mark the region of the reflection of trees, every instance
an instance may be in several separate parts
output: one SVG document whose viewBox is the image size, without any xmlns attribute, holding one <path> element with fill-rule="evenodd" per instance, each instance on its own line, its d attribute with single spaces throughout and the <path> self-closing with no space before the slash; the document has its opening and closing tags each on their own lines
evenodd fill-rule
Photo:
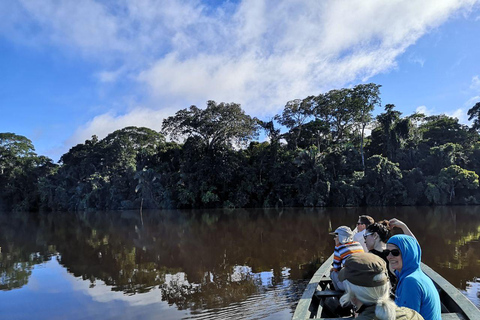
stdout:
<svg viewBox="0 0 480 320">
<path fill-rule="evenodd" d="M 10 290 L 21 287 L 27 283 L 28 279 L 31 274 L 32 263 L 28 262 L 9 263 L 2 258 L 1 265 L 2 271 L 0 277 L 0 290 Z"/>
<path fill-rule="evenodd" d="M 193 310 L 217 308 L 242 301 L 265 290 L 273 290 L 284 287 L 286 279 L 295 281 L 287 291 L 299 291 L 296 280 L 309 278 L 316 269 L 333 251 L 333 241 L 328 232 L 341 225 L 354 226 L 358 215 L 370 213 L 375 219 L 396 217 L 406 222 L 420 241 L 423 251 L 423 260 L 458 287 L 478 275 L 479 245 L 473 239 L 478 239 L 480 222 L 478 209 L 461 207 L 435 208 L 425 207 L 411 208 L 364 208 L 256 210 L 166 211 L 145 211 L 143 227 L 138 212 L 46 214 L 35 217 L 19 214 L 7 217 L 0 216 L 1 227 L 0 244 L 3 250 L 0 267 L 3 285 L 7 288 L 20 287 L 27 282 L 32 265 L 46 260 L 54 252 L 59 252 L 59 261 L 74 275 L 90 281 L 92 286 L 100 279 L 114 290 L 130 294 L 143 293 L 159 286 L 165 300 L 181 309 L 188 308 Z M 272 274 L 268 284 L 263 283 L 259 277 L 261 272 Z M 288 299 L 298 299 L 294 292 L 287 292 Z M 185 275 L 177 279 L 171 275 Z M 239 266 L 246 266 L 239 273 Z"/>
<path fill-rule="evenodd" d="M 240 278 L 232 280 L 231 277 L 233 270 L 222 269 L 224 268 L 207 273 L 200 283 L 196 284 L 189 283 L 183 279 L 174 279 L 160 286 L 163 299 L 169 302 L 169 304 L 175 304 L 178 309 L 192 309 L 192 310 L 217 308 L 228 305 L 234 302 L 242 301 L 259 291 L 259 281 L 249 272 L 245 272 L 235 273 Z"/>
<path fill-rule="evenodd" d="M 21 287 L 28 283 L 31 271 L 34 266 L 50 259 L 52 250 L 46 244 L 42 239 L 42 235 L 38 233 L 38 224 L 29 218 L 28 214 L 22 213 L 18 213 L 8 216 L 0 214 L 0 290 L 10 290 Z"/>
</svg>

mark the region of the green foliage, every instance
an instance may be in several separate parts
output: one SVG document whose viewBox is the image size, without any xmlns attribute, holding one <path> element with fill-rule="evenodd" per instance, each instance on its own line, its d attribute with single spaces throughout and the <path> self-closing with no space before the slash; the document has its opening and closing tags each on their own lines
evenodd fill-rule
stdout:
<svg viewBox="0 0 480 320">
<path fill-rule="evenodd" d="M 426 116 L 416 113 L 405 117 L 389 103 L 372 123 L 372 112 L 380 103 L 380 85 L 362 84 L 354 87 L 332 90 L 321 94 L 287 102 L 282 112 L 267 122 L 250 117 L 235 103 L 218 103 L 208 100 L 206 110 L 194 106 L 180 111 L 163 121 L 163 133 L 183 142 L 167 142 L 163 134 L 147 128 L 129 127 L 114 131 L 101 140 L 95 136 L 73 147 L 60 158 L 60 165 L 54 165 L 50 159 L 35 154 L 33 144 L 28 138 L 10 133 L 0 133 L 0 209 L 69 211 L 153 208 L 271 207 L 286 206 L 357 206 L 473 204 L 480 202 L 478 179 L 480 172 L 480 137 L 475 123 L 471 129 L 446 115 Z M 469 112 L 470 119 L 477 119 L 479 107 L 477 103 Z M 252 141 L 262 129 L 269 141 Z M 366 128 L 371 128 L 371 136 L 365 137 Z"/>
<path fill-rule="evenodd" d="M 468 200 L 472 195 L 471 191 L 478 189 L 479 185 L 479 177 L 475 172 L 464 169 L 456 165 L 452 165 L 446 168 L 443 168 L 438 176 L 430 177 L 426 192 L 427 199 L 433 204 L 466 204 L 471 200 Z"/>
<path fill-rule="evenodd" d="M 311 98 L 302 99 L 297 99 L 287 102 L 281 115 L 277 115 L 275 119 L 282 125 L 290 129 L 289 135 L 290 139 L 293 143 L 291 144 L 294 150 L 298 147 L 298 140 L 302 132 L 302 127 L 312 115 L 313 113 Z"/>
<path fill-rule="evenodd" d="M 469 109 L 467 113 L 469 117 L 468 119 L 469 121 L 473 120 L 472 129 L 475 130 L 480 131 L 480 102 L 478 102 L 470 109 Z"/>
<path fill-rule="evenodd" d="M 246 143 L 257 135 L 256 121 L 245 113 L 241 108 L 239 104 L 233 103 L 222 103 L 218 104 L 214 101 L 208 101 L 206 110 L 199 109 L 195 106 L 178 111 L 174 116 L 168 118 L 163 121 L 163 132 L 170 135 L 174 139 L 181 137 L 200 137 L 209 151 L 224 145 L 231 146 L 235 144 L 241 145 Z"/>
<path fill-rule="evenodd" d="M 363 181 L 365 196 L 365 201 L 367 205 L 377 206 L 394 205 L 398 205 L 402 203 L 406 195 L 405 188 L 400 181 L 403 177 L 400 169 L 397 163 L 393 163 L 386 158 L 379 155 L 375 155 L 367 159 L 365 174 Z"/>
<path fill-rule="evenodd" d="M 39 194 L 37 184 L 39 179 L 55 171 L 56 167 L 52 162 L 52 160 L 44 156 L 38 156 L 34 151 L 33 143 L 26 137 L 10 133 L 0 133 L 0 209 L 9 209 L 17 211 L 26 211 L 39 209 Z"/>
<path fill-rule="evenodd" d="M 402 172 L 403 177 L 401 180 L 401 182 L 405 188 L 406 192 L 406 195 L 401 205 L 420 205 L 425 203 L 424 197 L 424 193 L 426 188 L 426 184 L 424 174 L 419 168 L 415 168 L 411 170 L 406 170 Z"/>
<path fill-rule="evenodd" d="M 439 146 L 448 143 L 460 144 L 464 146 L 471 144 L 474 141 L 478 139 L 478 134 L 470 131 L 468 127 L 459 123 L 457 118 L 450 117 L 445 115 L 441 115 L 437 116 L 425 117 L 425 123 L 420 125 L 420 130 L 423 135 L 422 143 L 426 144 L 429 147 Z"/>
</svg>

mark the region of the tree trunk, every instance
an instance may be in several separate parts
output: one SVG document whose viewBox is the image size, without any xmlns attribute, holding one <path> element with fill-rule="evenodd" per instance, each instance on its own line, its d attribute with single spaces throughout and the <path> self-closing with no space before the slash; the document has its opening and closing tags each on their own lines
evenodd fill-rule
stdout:
<svg viewBox="0 0 480 320">
<path fill-rule="evenodd" d="M 143 217 L 143 200 L 144 200 L 142 196 L 141 200 L 140 211 L 140 215 L 142 227 L 144 226 Z"/>
<path fill-rule="evenodd" d="M 364 152 L 363 148 L 364 142 L 364 135 L 365 125 L 362 126 L 361 139 L 361 144 L 360 148 L 361 156 L 363 170 L 365 173 L 365 167 Z"/>
</svg>

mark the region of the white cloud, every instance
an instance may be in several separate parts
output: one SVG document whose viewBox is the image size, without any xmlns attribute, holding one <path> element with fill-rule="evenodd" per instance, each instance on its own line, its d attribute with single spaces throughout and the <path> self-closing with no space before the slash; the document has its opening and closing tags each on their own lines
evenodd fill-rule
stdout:
<svg viewBox="0 0 480 320">
<path fill-rule="evenodd" d="M 465 108 L 459 108 L 452 111 L 448 111 L 444 112 L 444 114 L 450 117 L 456 118 L 458 119 L 460 123 L 466 124 L 468 123 L 468 119 L 467 114 Z M 427 107 L 423 105 L 416 108 L 416 112 L 422 113 L 426 115 L 427 116 L 429 116 L 437 114 L 437 113 L 434 108 L 427 108 Z"/>
<path fill-rule="evenodd" d="M 468 118 L 466 110 L 463 108 L 459 108 L 451 112 L 446 112 L 446 115 L 458 119 L 460 123 L 465 124 L 469 123 L 468 122 Z"/>
<path fill-rule="evenodd" d="M 259 115 L 270 115 L 280 109 L 289 100 L 305 96 L 360 80 L 367 81 L 372 76 L 396 67 L 395 59 L 419 38 L 431 29 L 439 25 L 460 8 L 469 8 L 474 2 L 438 1 L 387 2 L 383 1 L 354 2 L 348 1 L 279 1 L 272 3 L 266 1 L 248 0 L 241 2 L 232 19 L 216 25 L 216 32 L 208 32 L 201 37 L 203 46 L 189 47 L 174 47 L 170 53 L 157 59 L 155 63 L 141 72 L 138 79 L 150 87 L 153 94 L 162 99 L 166 96 L 175 97 L 187 97 L 193 101 L 203 101 L 207 99 L 240 102 L 247 111 Z M 199 40 L 187 32 L 182 32 L 181 39 L 190 39 L 198 44 Z"/>
<path fill-rule="evenodd" d="M 465 107 L 467 107 L 469 109 L 475 105 L 475 104 L 480 102 L 480 95 L 476 96 L 475 96 L 471 98 L 465 103 Z"/>
<path fill-rule="evenodd" d="M 412 63 L 420 65 L 422 67 L 423 67 L 426 61 L 425 59 L 415 55 L 410 55 L 408 60 Z"/>
<path fill-rule="evenodd" d="M 216 7 L 208 6 L 199 0 L 187 1 L 124 0 L 112 1 L 85 0 L 81 1 L 45 1 L 18 0 L 0 2 L 0 14 L 5 18 L 0 23 L 0 35 L 23 44 L 59 47 L 74 54 L 78 53 L 101 64 L 96 74 L 101 83 L 111 83 L 120 78 L 132 79 L 149 88 L 150 97 L 143 97 L 158 109 L 172 106 L 187 107 L 191 104 L 202 105 L 209 100 L 241 103 L 247 113 L 258 116 L 270 116 L 280 110 L 287 101 L 369 79 L 373 76 L 396 68 L 396 59 L 421 37 L 458 13 L 469 12 L 477 0 L 428 0 L 394 1 L 372 0 L 361 1 L 341 0 L 308 1 L 290 0 L 243 0 L 238 3 L 227 1 Z M 82 142 L 93 134 L 101 136 L 127 125 L 143 125 L 158 129 L 165 111 L 138 108 L 128 113 L 119 115 L 114 112 L 97 116 L 78 130 L 67 143 Z M 131 85 L 131 90 L 142 90 L 140 86 Z"/>
<path fill-rule="evenodd" d="M 427 116 L 433 115 L 434 111 L 433 109 L 429 109 L 425 106 L 423 105 L 421 106 L 420 106 L 416 108 L 416 112 L 424 114 Z"/>
<path fill-rule="evenodd" d="M 471 83 L 470 88 L 476 91 L 480 92 L 480 79 L 478 75 L 477 75 L 473 77 Z"/>
</svg>

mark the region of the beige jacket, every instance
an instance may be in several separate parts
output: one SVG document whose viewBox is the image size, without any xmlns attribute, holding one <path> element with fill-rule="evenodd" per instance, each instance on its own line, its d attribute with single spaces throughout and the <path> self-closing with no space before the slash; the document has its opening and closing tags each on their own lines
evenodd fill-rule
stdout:
<svg viewBox="0 0 480 320">
<path fill-rule="evenodd" d="M 396 320 L 424 320 L 424 319 L 420 314 L 413 310 L 405 307 L 397 307 L 396 312 Z M 376 318 L 375 313 L 375 306 L 369 306 L 364 309 L 364 311 L 354 320 L 376 320 L 379 318 Z"/>
</svg>

